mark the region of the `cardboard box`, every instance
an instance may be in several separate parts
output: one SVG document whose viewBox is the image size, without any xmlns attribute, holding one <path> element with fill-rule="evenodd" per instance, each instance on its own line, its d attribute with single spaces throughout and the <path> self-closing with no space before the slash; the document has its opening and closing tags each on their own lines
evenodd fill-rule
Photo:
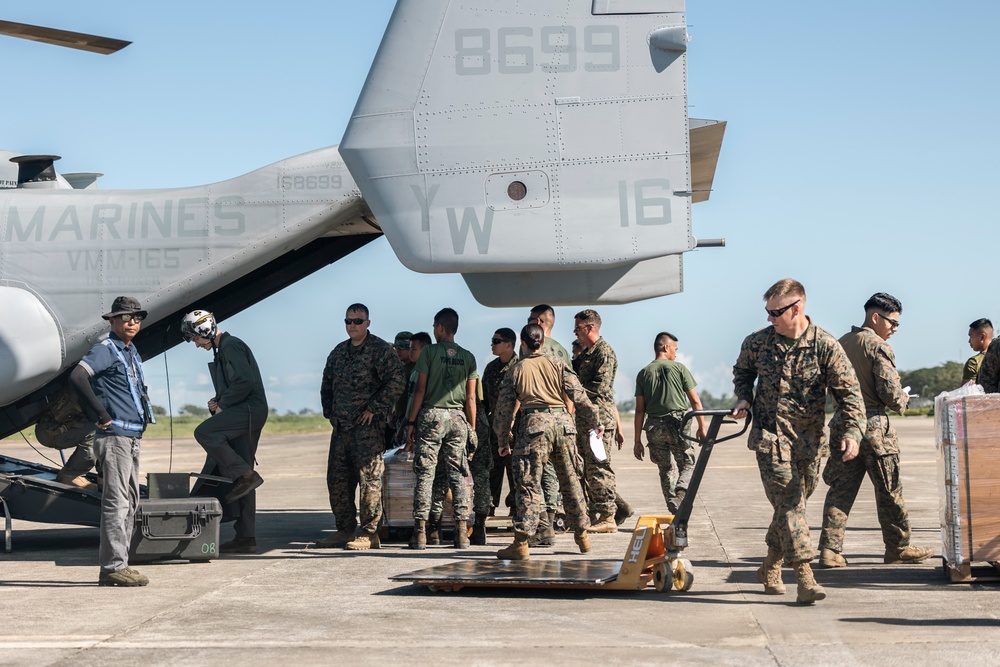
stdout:
<svg viewBox="0 0 1000 667">
<path fill-rule="evenodd" d="M 413 454 L 397 448 L 388 451 L 383 455 L 384 463 L 384 470 L 382 491 L 383 511 L 383 518 L 385 525 L 391 528 L 413 528 L 413 507 L 415 476 L 413 470 Z M 451 527 L 454 523 L 454 516 L 449 492 L 442 514 L 442 525 Z M 472 492 L 472 476 L 465 478 L 471 513 Z"/>
</svg>

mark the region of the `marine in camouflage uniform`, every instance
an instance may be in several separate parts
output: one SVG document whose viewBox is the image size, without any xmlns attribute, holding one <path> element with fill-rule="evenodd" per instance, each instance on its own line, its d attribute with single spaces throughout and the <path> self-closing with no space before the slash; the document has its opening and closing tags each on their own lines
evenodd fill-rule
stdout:
<svg viewBox="0 0 1000 667">
<path fill-rule="evenodd" d="M 576 448 L 575 439 L 578 424 L 588 430 L 599 427 L 598 413 L 576 376 L 560 359 L 535 351 L 519 361 L 505 378 L 502 384 L 493 427 L 503 448 L 508 441 L 516 403 L 520 401 L 519 418 L 511 451 L 516 484 L 515 544 L 497 554 L 502 558 L 511 557 L 511 549 L 520 544 L 520 558 L 527 558 L 527 540 L 538 528 L 544 500 L 541 487 L 542 471 L 548 460 L 553 462 L 565 504 L 567 519 L 575 534 L 582 551 L 590 550 L 586 531 L 589 524 L 583 491 L 579 477 L 582 470 L 582 462 Z M 563 399 L 564 394 L 576 404 L 576 419 L 567 413 Z M 541 338 L 541 329 L 535 325 L 527 325 L 535 328 Z"/>
<path fill-rule="evenodd" d="M 676 360 L 678 340 L 669 332 L 660 332 L 654 340 L 655 360 L 643 368 L 636 377 L 635 400 L 635 441 L 634 454 L 638 460 L 642 460 L 644 451 L 640 436 L 645 429 L 648 442 L 650 459 L 658 468 L 662 494 L 670 512 L 676 513 L 689 485 L 694 470 L 695 460 L 693 442 L 683 436 L 690 433 L 691 422 L 682 430 L 683 417 L 689 405 L 694 410 L 702 410 L 701 402 L 695 389 L 696 383 L 688 368 Z M 705 436 L 705 422 L 703 417 L 697 416 L 699 440 Z M 676 483 L 671 475 L 675 462 L 677 470 Z"/>
<path fill-rule="evenodd" d="M 590 518 L 606 525 L 610 517 L 610 525 L 617 531 L 614 519 L 616 508 L 616 480 L 611 464 L 611 454 L 616 435 L 617 414 L 614 398 L 614 384 L 618 363 L 615 353 L 605 339 L 600 337 L 588 347 L 584 342 L 584 349 L 572 363 L 588 397 L 599 411 L 599 422 L 604 426 L 603 441 L 606 460 L 598 461 L 589 444 L 589 429 L 578 425 L 577 434 L 577 446 L 583 457 Z M 594 311 L 582 311 L 576 318 L 579 326 L 586 325 L 579 316 L 585 313 L 590 313 Z"/>
<path fill-rule="evenodd" d="M 332 539 L 318 541 L 319 546 L 344 546 L 358 526 L 354 493 L 360 485 L 360 503 L 361 534 L 377 547 L 377 530 L 382 514 L 382 478 L 384 467 L 382 455 L 385 449 L 384 426 L 388 415 L 405 388 L 403 366 L 392 346 L 366 329 L 370 323 L 366 316 L 362 325 L 347 323 L 349 339 L 337 345 L 329 355 L 324 369 L 321 390 L 321 403 L 324 416 L 329 419 L 333 428 L 327 469 L 327 483 L 331 506 L 339 532 Z M 348 319 L 359 319 L 361 314 L 367 316 L 367 308 L 360 312 L 352 307 L 348 312 Z"/>
<path fill-rule="evenodd" d="M 498 438 L 491 427 L 488 442 L 480 439 L 480 446 L 484 447 L 488 443 L 491 451 L 493 462 L 490 477 L 491 503 L 493 507 L 499 507 L 505 472 L 510 486 L 510 499 L 513 503 L 513 492 L 514 488 L 513 475 L 511 467 L 510 456 L 500 457 L 498 449 Z M 518 355 L 514 354 L 505 365 L 499 357 L 489 362 L 484 369 L 482 379 L 485 412 L 491 423 L 494 417 L 502 379 L 518 360 Z M 477 410 L 477 423 L 479 414 Z"/>
<path fill-rule="evenodd" d="M 773 512 L 766 538 L 769 553 L 755 575 L 767 594 L 778 595 L 786 593 L 781 570 L 782 562 L 794 566 L 797 583 L 797 603 L 811 604 L 826 597 L 826 592 L 816 581 L 810 566 L 813 553 L 805 511 L 807 501 L 816 485 L 820 458 L 827 453 L 823 421 L 827 391 L 832 394 L 842 413 L 841 441 L 837 443 L 845 461 L 857 457 L 864 420 L 864 405 L 856 375 L 840 344 L 829 334 L 812 323 L 805 313 L 806 297 L 803 285 L 788 277 L 772 285 L 764 294 L 765 308 L 771 326 L 751 334 L 744 341 L 734 369 L 734 391 L 737 401 L 731 412 L 739 420 L 753 410 L 754 422 L 748 438 L 748 447 L 755 451 L 760 475 Z"/>
<path fill-rule="evenodd" d="M 562 505 L 562 500 L 559 490 L 560 486 L 553 462 L 550 460 L 543 470 L 542 481 L 542 490 L 547 512 L 556 513 Z M 572 370 L 572 358 L 570 353 L 555 339 L 546 336 L 545 343 L 541 350 L 542 354 L 562 361 L 567 368 Z"/>
<path fill-rule="evenodd" d="M 866 474 L 871 479 L 875 493 L 877 512 L 888 561 L 918 562 L 931 556 L 930 550 L 910 546 L 911 531 L 899 473 L 899 450 L 896 432 L 889 421 L 887 410 L 903 413 L 908 402 L 908 396 L 901 386 L 893 351 L 886 339 L 896 330 L 901 305 L 896 299 L 880 293 L 873 296 L 866 305 L 866 321 L 863 327 L 854 327 L 839 340 L 858 377 L 866 411 L 867 421 L 858 457 L 845 463 L 837 450 L 832 452 L 823 473 L 823 479 L 830 486 L 825 499 L 823 527 L 819 545 L 821 553 L 820 564 L 827 567 L 840 567 L 848 564 L 841 556 L 848 517 Z M 840 434 L 843 417 L 839 407 L 830 423 L 831 437 Z"/>
<path fill-rule="evenodd" d="M 469 392 L 475 392 L 478 379 L 475 357 L 453 341 L 458 328 L 458 313 L 446 307 L 437 313 L 434 320 L 434 336 L 438 342 L 423 349 L 415 367 L 418 377 L 410 419 L 412 428 L 408 434 L 408 445 L 415 447 L 414 470 L 415 478 L 414 501 L 414 535 L 410 546 L 418 550 L 426 547 L 426 523 L 430 515 L 433 485 L 440 456 L 451 492 L 455 521 L 455 547 L 462 548 L 469 546 L 468 536 L 465 532 L 469 502 L 465 479 L 467 445 L 475 447 L 476 435 L 470 432 L 470 425 L 474 430 L 476 419 L 476 399 Z"/>
<path fill-rule="evenodd" d="M 810 562 L 814 555 L 805 510 L 807 501 L 817 484 L 821 457 L 828 452 L 824 430 L 825 404 L 828 389 L 832 393 L 841 415 L 841 434 L 859 442 L 865 418 L 863 401 L 853 368 L 839 343 L 828 333 L 810 322 L 804 334 L 794 341 L 781 336 L 771 327 L 757 331 L 744 340 L 734 371 L 734 397 L 752 404 L 754 419 L 747 446 L 755 452 L 766 495 L 774 510 L 765 540 L 770 550 L 782 551 L 786 564 Z"/>
</svg>

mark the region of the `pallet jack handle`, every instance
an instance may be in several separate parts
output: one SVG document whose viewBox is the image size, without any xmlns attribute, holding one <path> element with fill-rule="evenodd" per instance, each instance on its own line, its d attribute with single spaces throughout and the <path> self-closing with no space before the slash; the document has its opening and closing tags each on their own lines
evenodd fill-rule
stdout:
<svg viewBox="0 0 1000 667">
<path fill-rule="evenodd" d="M 740 437 L 748 430 L 752 420 L 752 414 L 748 409 L 743 427 L 739 432 L 719 438 L 718 434 L 723 424 L 736 424 L 735 420 L 726 418 L 731 416 L 731 410 L 721 409 L 690 411 L 685 414 L 681 424 L 681 434 L 687 439 L 697 443 L 701 446 L 687 490 L 672 522 L 676 545 L 682 548 L 686 546 L 687 538 L 686 534 L 688 520 L 692 511 L 694 501 L 709 460 L 713 448 L 716 443 Z M 687 422 L 698 416 L 711 417 L 705 439 L 701 440 L 686 433 Z"/>
</svg>

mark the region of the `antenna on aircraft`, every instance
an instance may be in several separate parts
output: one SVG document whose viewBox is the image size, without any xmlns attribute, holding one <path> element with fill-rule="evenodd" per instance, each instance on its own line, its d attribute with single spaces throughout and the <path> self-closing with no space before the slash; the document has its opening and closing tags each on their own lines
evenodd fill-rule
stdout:
<svg viewBox="0 0 1000 667">
<path fill-rule="evenodd" d="M 0 35 L 15 37 L 107 55 L 114 53 L 131 44 L 132 42 L 100 36 L 20 23 L 5 21 L 0 21 Z"/>
</svg>

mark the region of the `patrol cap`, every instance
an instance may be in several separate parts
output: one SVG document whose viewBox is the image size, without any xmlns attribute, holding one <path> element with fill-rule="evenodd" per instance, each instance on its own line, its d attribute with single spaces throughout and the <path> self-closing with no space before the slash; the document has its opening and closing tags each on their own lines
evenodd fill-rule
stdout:
<svg viewBox="0 0 1000 667">
<path fill-rule="evenodd" d="M 125 314 L 139 314 L 144 318 L 148 315 L 147 311 L 142 309 L 138 300 L 132 297 L 126 296 L 119 296 L 114 300 L 111 312 L 102 315 L 103 319 L 109 320 L 113 317 Z"/>
<path fill-rule="evenodd" d="M 404 349 L 409 349 L 411 346 L 412 333 L 408 331 L 401 331 L 396 334 L 393 345 L 397 348 Z"/>
</svg>

